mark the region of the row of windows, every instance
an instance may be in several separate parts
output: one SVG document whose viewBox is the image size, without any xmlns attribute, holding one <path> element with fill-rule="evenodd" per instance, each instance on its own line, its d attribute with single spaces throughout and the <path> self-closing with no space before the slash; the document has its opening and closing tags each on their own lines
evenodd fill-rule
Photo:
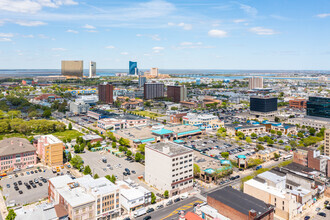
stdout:
<svg viewBox="0 0 330 220">
<path fill-rule="evenodd" d="M 182 173 L 192 172 L 192 169 L 188 170 L 184 171 L 186 172 L 181 172 L 180 175 L 184 174 Z M 180 174 L 178 173 L 174 174 L 173 173 L 172 177 L 178 176 Z"/>
<path fill-rule="evenodd" d="M 172 189 L 178 188 L 180 186 L 187 185 L 188 183 L 192 183 L 192 180 L 190 180 L 185 182 L 172 186 Z"/>
<path fill-rule="evenodd" d="M 179 168 L 176 168 L 177 169 L 172 169 L 172 172 L 174 172 L 178 170 L 179 170 Z M 186 168 L 188 167 L 188 165 L 187 165 L 183 167 L 180 167 L 180 169 Z M 193 164 L 189 164 L 189 166 L 190 168 L 192 165 Z"/>
<path fill-rule="evenodd" d="M 187 155 L 183 157 L 178 158 L 180 157 L 174 158 L 173 157 L 172 161 L 175 161 L 180 159 L 181 160 L 184 158 L 192 157 L 192 154 L 189 154 L 189 156 Z"/>
</svg>

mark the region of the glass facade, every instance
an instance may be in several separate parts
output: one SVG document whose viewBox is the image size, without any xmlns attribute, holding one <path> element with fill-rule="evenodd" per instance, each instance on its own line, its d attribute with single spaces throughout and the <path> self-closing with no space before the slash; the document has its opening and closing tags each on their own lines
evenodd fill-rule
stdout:
<svg viewBox="0 0 330 220">
<path fill-rule="evenodd" d="M 251 97 L 250 100 L 250 109 L 251 111 L 260 112 L 266 113 L 269 112 L 277 111 L 277 98 L 275 97 L 273 98 L 269 97 Z"/>
<path fill-rule="evenodd" d="M 307 115 L 310 116 L 321 117 L 326 118 L 330 118 L 330 98 L 322 97 L 309 97 L 309 99 L 307 102 Z"/>
<path fill-rule="evenodd" d="M 129 75 L 135 75 L 135 71 L 138 72 L 137 67 L 137 62 L 129 61 Z"/>
</svg>

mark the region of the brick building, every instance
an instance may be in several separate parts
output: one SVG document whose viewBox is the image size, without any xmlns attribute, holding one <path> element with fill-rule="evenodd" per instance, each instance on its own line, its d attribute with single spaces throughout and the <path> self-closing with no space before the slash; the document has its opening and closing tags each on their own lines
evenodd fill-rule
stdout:
<svg viewBox="0 0 330 220">
<path fill-rule="evenodd" d="M 112 84 L 101 84 L 98 86 L 98 90 L 99 100 L 101 103 L 112 104 L 113 102 L 113 90 L 114 88 Z"/>
<path fill-rule="evenodd" d="M 289 100 L 289 104 L 290 108 L 293 108 L 306 109 L 307 105 L 307 101 L 304 99 L 292 99 L 294 100 Z"/>
<path fill-rule="evenodd" d="M 171 115 L 170 118 L 170 122 L 173 123 L 180 123 L 182 122 L 182 118 L 188 114 L 186 113 L 178 113 L 180 114 Z"/>
<path fill-rule="evenodd" d="M 300 149 L 298 148 L 297 150 L 293 152 L 293 162 L 307 167 L 308 165 L 308 152 L 304 149 Z"/>
<path fill-rule="evenodd" d="M 228 186 L 211 193 L 207 197 L 207 201 L 208 205 L 215 209 L 222 215 L 226 217 L 231 219 L 252 220 L 256 219 L 265 220 L 270 220 L 274 219 L 274 207 L 264 202 L 249 195 L 234 189 Z"/>
<path fill-rule="evenodd" d="M 178 85 L 174 86 L 167 86 L 167 97 L 171 99 L 172 99 L 173 102 L 179 103 L 181 101 L 185 101 L 187 98 L 187 88 L 183 85 L 184 86 Z"/>
</svg>

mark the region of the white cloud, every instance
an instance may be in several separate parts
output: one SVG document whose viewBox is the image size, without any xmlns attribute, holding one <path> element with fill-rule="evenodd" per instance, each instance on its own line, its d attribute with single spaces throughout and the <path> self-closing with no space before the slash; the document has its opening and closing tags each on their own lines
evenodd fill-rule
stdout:
<svg viewBox="0 0 330 220">
<path fill-rule="evenodd" d="M 137 37 L 142 37 L 144 35 L 140 34 L 136 34 Z"/>
<path fill-rule="evenodd" d="M 77 34 L 80 32 L 73 30 L 70 29 L 65 32 Z"/>
<path fill-rule="evenodd" d="M 128 55 L 130 53 L 126 52 L 121 52 L 121 55 Z"/>
<path fill-rule="evenodd" d="M 49 37 L 43 34 L 39 34 L 38 37 L 42 39 L 49 39 Z"/>
<path fill-rule="evenodd" d="M 0 38 L 0 42 L 9 42 L 13 40 L 10 38 Z"/>
<path fill-rule="evenodd" d="M 21 26 L 26 26 L 30 27 L 35 26 L 39 26 L 46 25 L 47 23 L 40 21 L 16 21 L 15 23 Z"/>
<path fill-rule="evenodd" d="M 261 27 L 253 27 L 255 28 L 250 28 L 249 31 L 259 35 L 273 35 L 278 33 L 276 32 L 272 29 L 268 29 Z"/>
<path fill-rule="evenodd" d="M 34 38 L 34 35 L 30 34 L 31 35 L 24 35 L 21 37 L 26 38 Z"/>
<path fill-rule="evenodd" d="M 185 30 L 191 30 L 192 29 L 192 25 L 190 24 L 184 23 L 182 22 L 177 24 L 175 23 L 170 22 L 169 21 L 168 26 L 172 26 L 181 27 Z"/>
<path fill-rule="evenodd" d="M 213 29 L 214 30 L 210 30 L 208 33 L 209 36 L 214 37 L 220 38 L 227 37 L 227 32 L 223 30 Z"/>
<path fill-rule="evenodd" d="M 0 11 L 5 11 L 21 13 L 35 13 L 39 11 L 44 7 L 58 8 L 59 7 L 65 5 L 77 5 L 78 3 L 72 0 L 1 0 L 0 3 Z"/>
<path fill-rule="evenodd" d="M 325 18 L 330 16 L 330 13 L 323 13 L 325 14 L 321 14 L 315 15 L 320 18 Z"/>
<path fill-rule="evenodd" d="M 14 34 L 10 33 L 0 33 L 0 37 L 9 38 L 10 38 L 14 36 Z"/>
<path fill-rule="evenodd" d="M 156 41 L 160 41 L 161 39 L 158 34 L 150 35 L 148 35 L 136 34 L 137 37 L 146 37 L 151 38 L 151 39 Z"/>
<path fill-rule="evenodd" d="M 67 49 L 63 48 L 53 48 L 50 50 L 55 51 L 67 51 Z"/>
<path fill-rule="evenodd" d="M 109 46 L 104 47 L 107 49 L 114 49 L 115 47 L 111 45 Z"/>
<path fill-rule="evenodd" d="M 232 21 L 235 23 L 242 23 L 247 21 L 244 19 L 236 19 Z"/>
<path fill-rule="evenodd" d="M 99 31 L 95 30 L 88 30 L 85 32 L 96 33 Z"/>
<path fill-rule="evenodd" d="M 2 20 L 0 20 L 0 26 L 2 26 L 5 22 Z"/>
<path fill-rule="evenodd" d="M 259 11 L 255 8 L 251 6 L 243 4 L 240 4 L 240 8 L 247 14 L 251 16 L 256 16 L 258 12 Z"/>
<path fill-rule="evenodd" d="M 215 48 L 212 46 L 207 46 L 202 44 L 204 43 L 200 42 L 181 42 L 179 46 L 175 48 L 180 49 L 195 49 L 199 48 L 197 49 L 206 48 Z"/>
<path fill-rule="evenodd" d="M 152 49 L 154 53 L 158 53 L 165 49 L 166 48 L 162 47 L 156 46 L 157 47 L 153 47 Z"/>
<path fill-rule="evenodd" d="M 87 24 L 83 26 L 83 28 L 90 29 L 96 29 L 94 26 Z"/>
</svg>

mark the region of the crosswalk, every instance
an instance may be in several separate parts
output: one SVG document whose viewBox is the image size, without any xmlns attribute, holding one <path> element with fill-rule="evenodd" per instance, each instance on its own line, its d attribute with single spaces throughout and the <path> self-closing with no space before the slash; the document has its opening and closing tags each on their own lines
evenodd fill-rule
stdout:
<svg viewBox="0 0 330 220">
<path fill-rule="evenodd" d="M 200 204 L 204 202 L 200 200 L 196 200 L 192 202 L 184 205 L 176 209 L 167 216 L 161 219 L 162 220 L 164 220 L 170 218 L 171 216 L 178 215 L 178 214 L 180 211 L 184 211 L 190 209 L 194 207 L 194 204 L 198 203 Z"/>
</svg>

